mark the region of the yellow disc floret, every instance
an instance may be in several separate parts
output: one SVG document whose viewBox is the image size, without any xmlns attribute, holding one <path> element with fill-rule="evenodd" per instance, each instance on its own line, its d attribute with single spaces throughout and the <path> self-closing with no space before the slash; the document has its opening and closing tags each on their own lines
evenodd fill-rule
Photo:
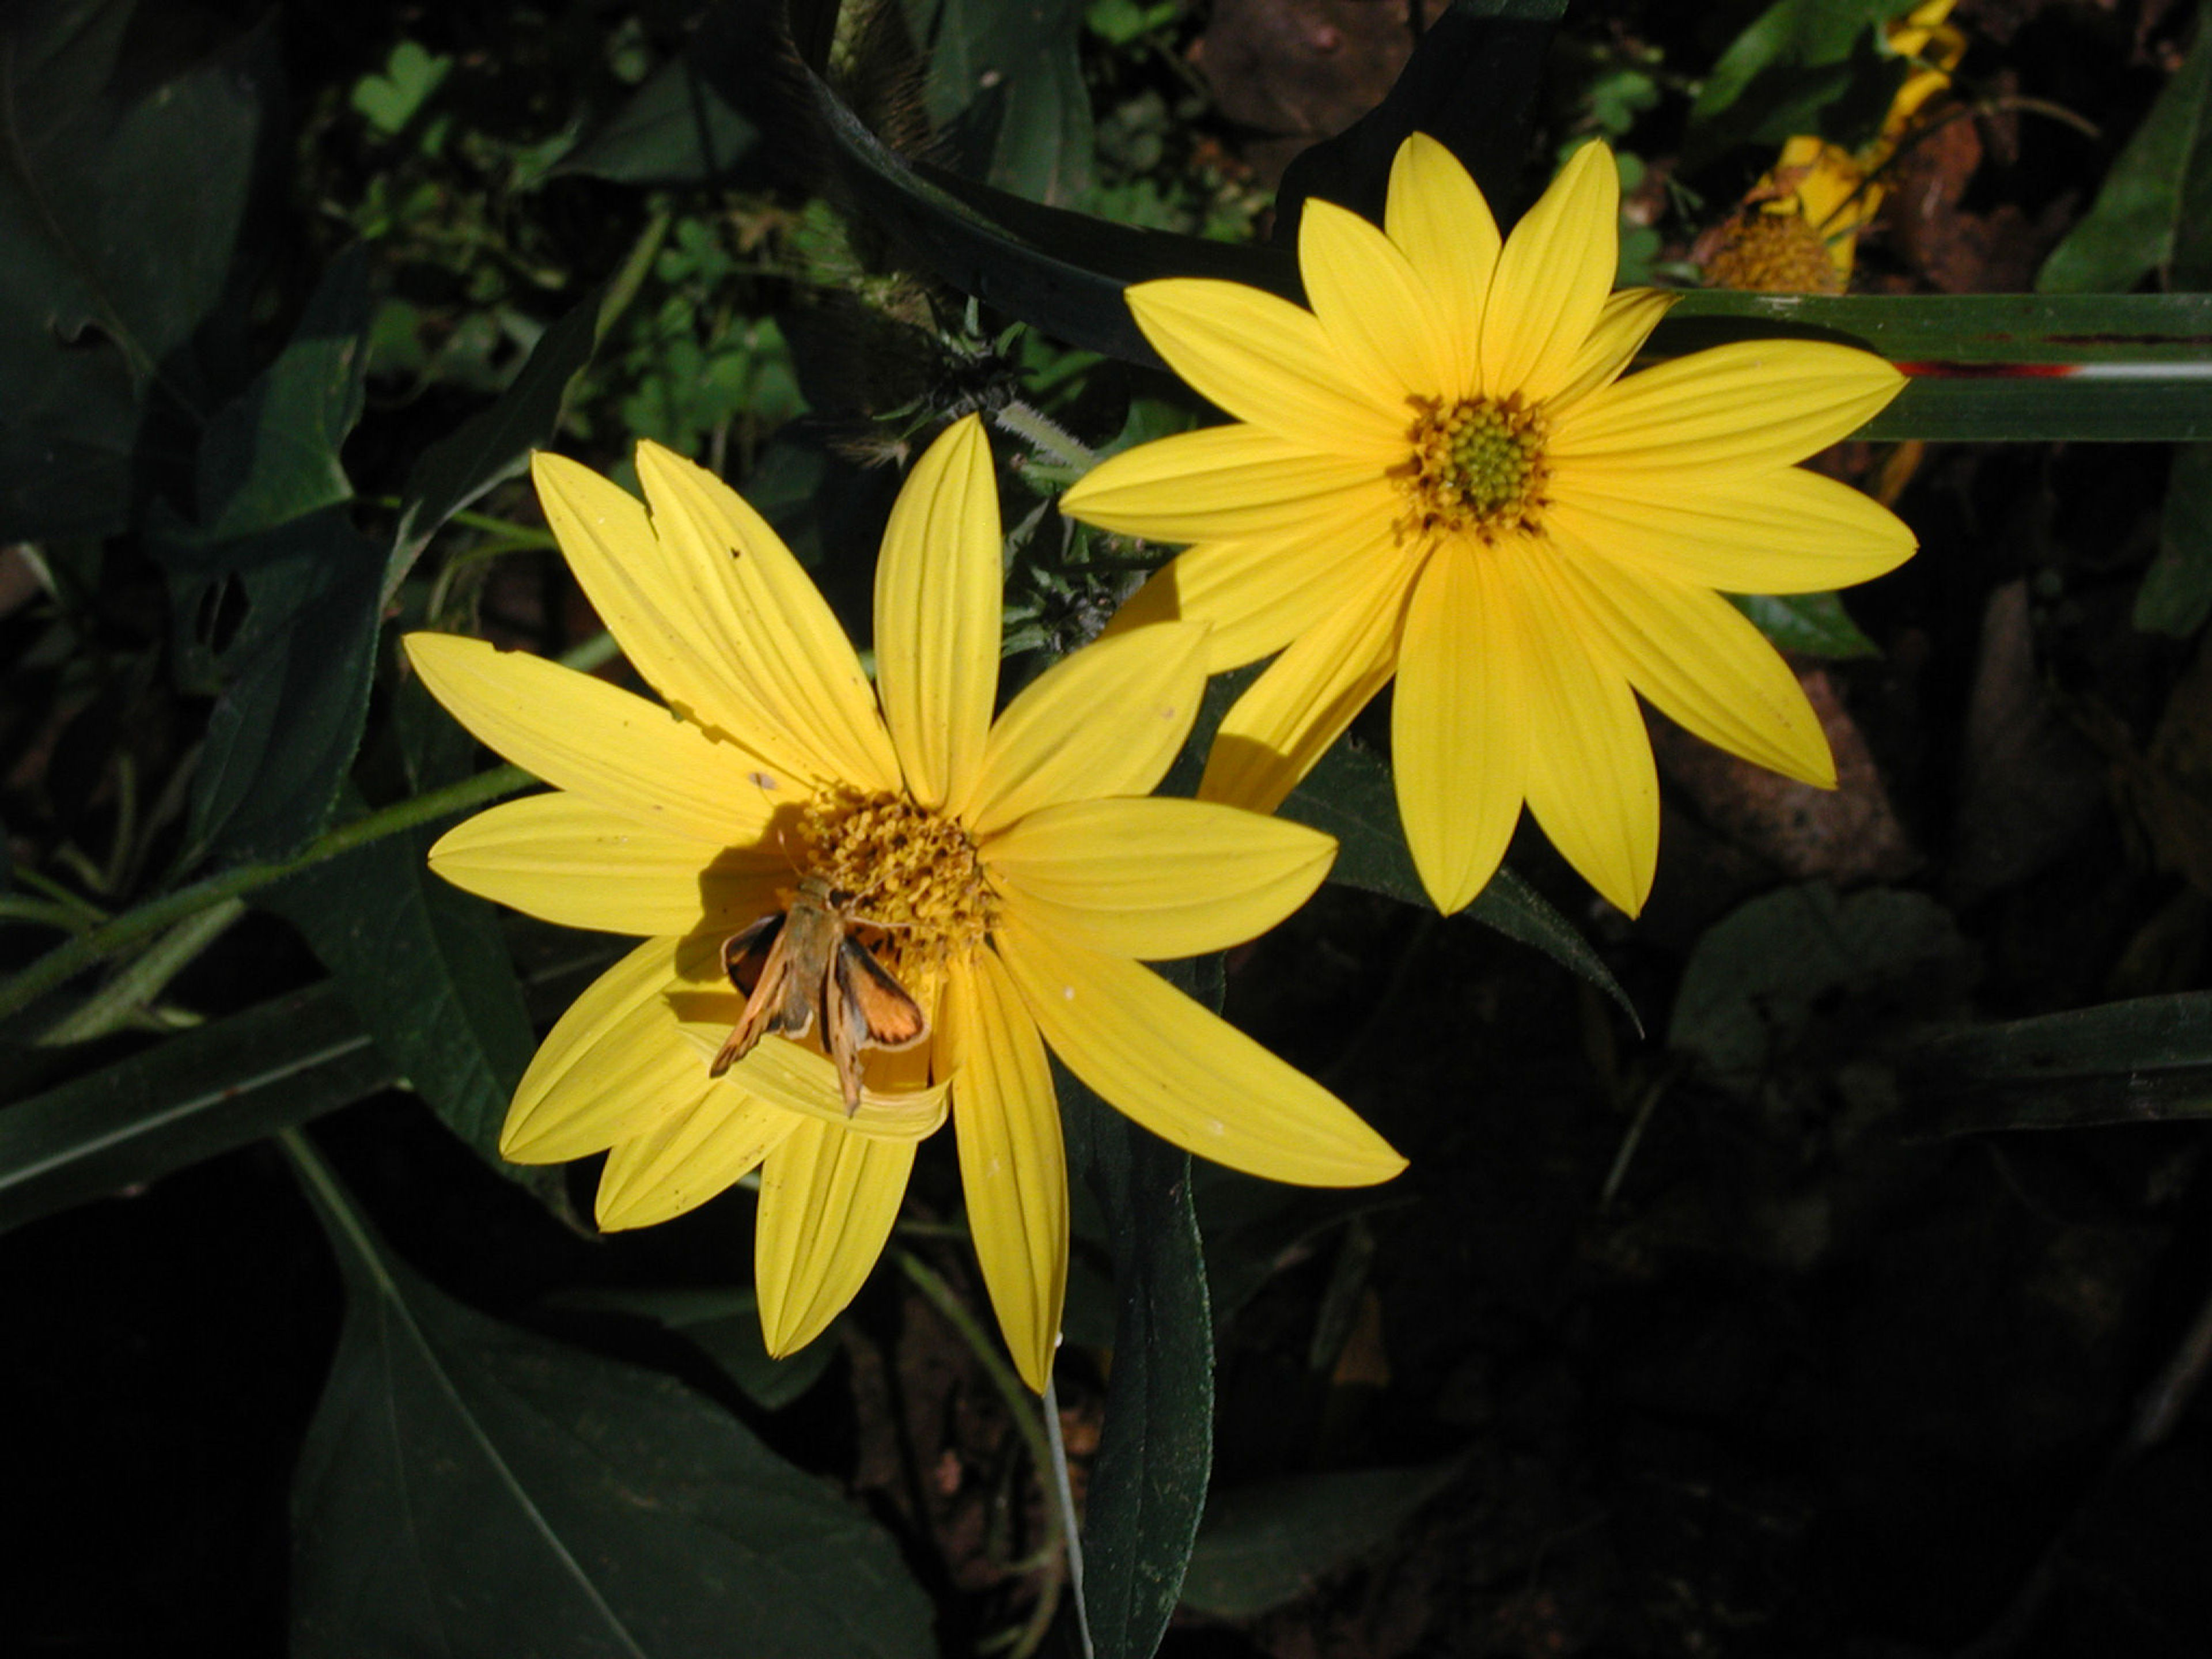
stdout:
<svg viewBox="0 0 2212 1659">
<path fill-rule="evenodd" d="M 984 940 L 993 921 L 994 897 L 983 877 L 973 840 L 958 823 L 920 806 L 902 794 L 842 790 L 822 796 L 802 817 L 799 829 L 805 869 L 840 893 L 851 895 L 854 917 L 900 936 L 901 955 L 964 954 Z"/>
<path fill-rule="evenodd" d="M 1506 533 L 1539 530 L 1549 470 L 1544 451 L 1549 426 L 1540 405 L 1524 405 L 1517 394 L 1501 398 L 1470 398 L 1447 404 L 1424 398 L 1413 400 L 1417 412 L 1408 434 L 1412 454 L 1398 475 L 1411 502 L 1410 527 L 1418 532 L 1465 533 L 1491 543 Z"/>
</svg>

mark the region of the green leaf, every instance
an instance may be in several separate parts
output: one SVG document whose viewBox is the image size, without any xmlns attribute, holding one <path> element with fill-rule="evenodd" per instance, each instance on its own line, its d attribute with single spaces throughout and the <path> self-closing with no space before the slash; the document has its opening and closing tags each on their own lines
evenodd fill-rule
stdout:
<svg viewBox="0 0 2212 1659">
<path fill-rule="evenodd" d="M 884 1531 L 831 1488 L 783 1462 L 728 1415 L 668 1377 L 595 1357 L 489 1319 L 443 1297 L 393 1257 L 313 1154 L 295 1140 L 294 1152 L 346 1279 L 349 1303 L 331 1373 L 301 1455 L 293 1492 L 292 1653 L 301 1659 L 429 1653 L 455 1656 L 770 1656 L 914 1659 L 934 1655 L 931 1608 Z"/>
<path fill-rule="evenodd" d="M 1431 905 L 1403 838 L 1390 772 L 1375 754 L 1341 740 L 1328 751 L 1279 810 L 1282 817 L 1335 836 L 1340 849 L 1329 878 L 1425 908 Z M 1559 912 L 1510 870 L 1502 866 L 1466 912 L 1476 920 L 1545 954 L 1611 998 L 1641 1028 L 1641 1022 L 1626 994 L 1587 940 Z"/>
<path fill-rule="evenodd" d="M 577 1291 L 554 1298 L 559 1307 L 631 1316 L 651 1321 L 696 1346 L 750 1401 L 766 1410 L 779 1410 L 807 1393 L 822 1377 L 840 1351 L 828 1332 L 786 1359 L 769 1355 L 762 1333 L 756 1291 L 750 1286 L 686 1287 L 652 1289 L 599 1288 Z"/>
<path fill-rule="evenodd" d="M 2095 204 L 2047 258 L 2035 281 L 2038 292 L 2060 294 L 2124 291 L 2152 271 L 2162 271 L 2171 287 L 2196 290 L 2212 286 L 2212 30 L 2200 22 L 2194 46 L 2108 173 Z"/>
<path fill-rule="evenodd" d="M 1419 1507 L 1450 1482 L 1460 1468 L 1458 1459 L 1427 1466 L 1333 1472 L 1287 1478 L 1217 1492 L 1208 1504 L 1183 1589 L 1183 1606 L 1218 1619 L 1251 1619 L 1299 1598 L 1325 1575 L 1375 1554 L 1401 1529 Z"/>
<path fill-rule="evenodd" d="M 1668 1048 L 1695 1057 L 1717 1082 L 1739 1091 L 1752 1088 L 1787 1054 L 1826 999 L 1903 984 L 1930 967 L 1963 963 L 1972 954 L 1949 912 L 1923 894 L 1874 888 L 1841 898 L 1826 884 L 1814 883 L 1778 890 L 1742 905 L 1704 933 L 1685 969 L 1666 1035 Z"/>
<path fill-rule="evenodd" d="M 0 1111 L 0 1231 L 162 1176 L 384 1090 L 399 1081 L 399 1067 L 376 1046 L 337 984 L 326 982 L 168 1038 L 155 1047 Z M 617 951 L 614 941 L 533 925 L 519 930 L 533 964 L 526 976 L 533 1016 L 550 1020 L 611 963 Z"/>
<path fill-rule="evenodd" d="M 1833 592 L 1781 596 L 1730 596 L 1732 602 L 1780 649 L 1812 656 L 1844 659 L 1877 656 L 1880 649 L 1854 624 L 1838 594 Z"/>
<path fill-rule="evenodd" d="M 372 1044 L 336 987 L 324 983 L 174 1036 L 138 1054 L 0 1111 L 0 1232 L 110 1193 L 147 1182 L 392 1086 L 398 1071 Z"/>
<path fill-rule="evenodd" d="M 362 413 L 369 310 L 366 251 L 356 246 L 334 259 L 283 350 L 240 397 L 217 413 L 203 438 L 198 459 L 198 540 L 210 544 L 262 532 L 351 499 L 353 492 L 341 463 L 341 448 Z"/>
<path fill-rule="evenodd" d="M 1954 1134 L 1994 1130 L 2070 1128 L 2094 1125 L 2212 1117 L 2212 994 L 2195 992 L 2135 1000 L 2010 1022 L 1948 1029 L 1930 1033 L 1908 1050 L 1904 1079 L 1917 1107 L 1911 1121 L 1923 1133 Z"/>
<path fill-rule="evenodd" d="M 2212 336 L 2212 294 L 2074 296 L 2014 295 L 1846 296 L 1763 295 L 1705 290 L 1684 295 L 1653 337 L 1648 356 L 1672 356 L 1732 339 L 1779 337 L 1826 339 L 1875 351 L 1899 364 L 1911 378 L 1901 395 L 1855 436 L 1875 440 L 1931 439 L 1982 441 L 2191 441 L 2212 439 L 2212 371 L 2204 341 Z"/>
<path fill-rule="evenodd" d="M 594 293 L 543 333 L 514 382 L 491 406 L 466 419 L 455 431 L 424 449 L 409 472 L 382 590 L 387 601 L 436 531 L 451 517 L 526 467 L 530 451 L 552 441 L 569 386 L 591 360 L 597 343 L 601 297 Z"/>
<path fill-rule="evenodd" d="M 443 1121 L 497 1168 L 497 1136 L 514 1089 L 535 1046 L 531 1025 L 494 908 L 431 875 L 425 857 L 434 833 L 428 828 L 374 842 L 264 890 L 260 901 L 294 923 L 345 992 L 366 1030 Z"/>
<path fill-rule="evenodd" d="M 213 665 L 221 689 L 209 719 L 204 756 L 194 784 L 190 844 L 196 855 L 216 850 L 246 858 L 280 859 L 321 831 L 360 740 L 368 706 L 380 614 L 379 549 L 354 530 L 342 505 L 224 545 L 223 556 L 243 566 L 228 580 L 190 578 L 177 585 L 179 626 L 204 625 L 222 605 L 243 601 L 246 615 Z"/>
<path fill-rule="evenodd" d="M 1212 1346 L 1202 1251 L 1190 1196 L 1190 1158 L 1126 1120 L 1070 1076 L 1054 1067 L 1066 1130 L 1071 1180 L 1081 1180 L 1099 1204 L 1112 1244 L 1119 1306 L 1102 1434 L 1091 1474 L 1083 1537 L 1083 1612 L 1098 1659 L 1149 1659 L 1176 1604 L 1204 1504 L 1212 1458 Z"/>
<path fill-rule="evenodd" d="M 1740 144 L 1777 143 L 1800 132 L 1849 138 L 1874 131 L 1910 68 L 1906 61 L 1882 50 L 1882 25 L 1910 9 L 1910 0 L 1777 0 L 1725 50 L 1693 102 L 1682 149 L 1682 166 L 1692 172 Z"/>
<path fill-rule="evenodd" d="M 2212 613 L 2212 446 L 2195 445 L 2182 447 L 2176 455 L 2161 514 L 2159 550 L 2144 576 L 2133 609 L 2135 627 L 2184 639 L 2193 635 Z"/>
<path fill-rule="evenodd" d="M 631 185 L 696 185 L 725 178 L 741 162 L 758 155 L 762 134 L 735 94 L 769 64 L 781 62 L 775 32 L 776 8 L 743 3 L 726 3 L 710 8 L 683 51 L 658 68 L 617 114 L 549 171 L 549 175 L 586 174 Z"/>
<path fill-rule="evenodd" d="M 189 410 L 201 394 L 188 346 L 225 293 L 251 185 L 268 88 L 277 72 L 270 30 L 254 29 L 196 62 L 179 61 L 179 33 L 134 28 L 132 0 L 18 0 L 0 14 L 0 540 L 113 532 L 129 522 L 138 465 L 159 435 L 144 416 L 155 379 Z"/>
<path fill-rule="evenodd" d="M 1033 201 L 1063 205 L 1080 200 L 1091 189 L 1094 144 L 1091 106 L 1079 52 L 1084 20 L 1083 0 L 939 0 L 932 43 L 928 96 L 933 127 L 945 135 L 961 172 Z"/>
<path fill-rule="evenodd" d="M 433 54 L 414 40 L 403 40 L 392 48 L 384 75 L 367 76 L 355 85 L 349 102 L 381 134 L 391 137 L 403 132 L 448 76 L 454 62 L 449 56 Z"/>
</svg>

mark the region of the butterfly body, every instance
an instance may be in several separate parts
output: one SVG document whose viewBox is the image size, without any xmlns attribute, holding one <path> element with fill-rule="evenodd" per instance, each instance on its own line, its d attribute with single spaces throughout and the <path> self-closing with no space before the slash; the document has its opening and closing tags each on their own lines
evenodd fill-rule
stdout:
<svg viewBox="0 0 2212 1659">
<path fill-rule="evenodd" d="M 857 1109 L 861 1093 L 861 1050 L 903 1050 L 927 1038 L 930 1025 L 923 1009 L 849 928 L 849 895 L 839 893 L 817 877 L 802 878 L 787 909 L 764 916 L 726 940 L 721 951 L 725 970 L 739 990 L 738 968 L 756 953 L 766 953 L 740 1018 L 709 1066 L 709 1076 L 720 1077 L 769 1033 L 799 1040 L 819 1026 L 822 1046 L 836 1066 L 848 1115 Z"/>
</svg>

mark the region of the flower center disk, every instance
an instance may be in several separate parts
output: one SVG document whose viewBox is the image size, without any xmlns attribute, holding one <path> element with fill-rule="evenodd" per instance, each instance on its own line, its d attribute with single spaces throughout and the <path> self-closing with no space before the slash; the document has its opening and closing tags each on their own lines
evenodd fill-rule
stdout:
<svg viewBox="0 0 2212 1659">
<path fill-rule="evenodd" d="M 895 954 L 902 958 L 963 952 L 982 943 L 993 921 L 994 900 L 977 859 L 974 842 L 962 826 L 897 794 L 840 791 L 818 799 L 802 818 L 799 829 L 805 870 L 842 895 L 848 895 L 851 919 L 886 930 Z"/>
<path fill-rule="evenodd" d="M 1516 393 L 1502 399 L 1473 398 L 1446 404 L 1416 398 L 1417 415 L 1408 434 L 1412 456 L 1398 474 L 1410 500 L 1412 527 L 1419 532 L 1473 534 L 1489 543 L 1509 532 L 1538 531 L 1550 471 L 1543 451 L 1550 429 L 1540 406 L 1524 406 Z"/>
</svg>

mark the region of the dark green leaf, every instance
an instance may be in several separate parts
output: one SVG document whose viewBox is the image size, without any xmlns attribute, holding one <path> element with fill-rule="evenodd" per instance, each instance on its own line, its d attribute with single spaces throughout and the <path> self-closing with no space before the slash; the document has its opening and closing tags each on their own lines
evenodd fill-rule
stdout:
<svg viewBox="0 0 2212 1659">
<path fill-rule="evenodd" d="M 349 102 L 380 134 L 393 137 L 406 129 L 449 75 L 454 61 L 448 56 L 432 54 L 416 40 L 403 40 L 392 50 L 385 75 L 366 76 L 354 87 Z"/>
<path fill-rule="evenodd" d="M 1921 1133 L 1945 1134 L 1993 1130 L 2066 1128 L 2102 1124 L 2212 1117 L 2212 994 L 2197 992 L 2130 1000 L 2016 1021 L 1931 1032 L 1907 1053 L 1905 1079 L 1917 1107 L 1910 1121 Z"/>
<path fill-rule="evenodd" d="M 738 1 L 712 8 L 681 53 L 660 65 L 617 114 L 551 169 L 552 176 L 580 173 L 633 185 L 690 185 L 724 179 L 739 162 L 757 154 L 762 134 L 746 113 L 738 90 L 781 62 L 775 32 L 775 8 Z"/>
<path fill-rule="evenodd" d="M 1294 1477 L 1218 1492 L 1208 1504 L 1183 1589 L 1183 1605 L 1216 1618 L 1255 1618 L 1308 1593 L 1321 1577 L 1379 1552 L 1423 1504 L 1450 1481 L 1460 1468 L 1456 1460 L 1421 1467 L 1334 1472 Z"/>
<path fill-rule="evenodd" d="M 198 539 L 210 544 L 264 532 L 352 497 L 339 453 L 362 411 L 369 309 L 366 253 L 356 246 L 335 259 L 283 350 L 240 397 L 217 413 L 203 438 L 198 462 Z"/>
<path fill-rule="evenodd" d="M 778 1410 L 805 1395 L 818 1382 L 839 1352 L 834 1337 L 827 1332 L 790 1357 L 780 1359 L 768 1354 L 762 1333 L 756 1291 L 747 1286 L 648 1289 L 587 1289 L 557 1297 L 560 1307 L 634 1316 L 653 1322 L 698 1346 L 746 1397 L 765 1410 Z"/>
<path fill-rule="evenodd" d="M 0 1111 L 0 1231 L 168 1174 L 388 1087 L 398 1079 L 397 1068 L 374 1048 L 337 988 L 325 983 L 169 1038 L 155 1048 Z"/>
<path fill-rule="evenodd" d="M 1781 596 L 1731 596 L 1735 604 L 1778 649 L 1830 659 L 1854 659 L 1879 655 L 1879 648 L 1855 625 L 1838 596 L 1834 592 Z"/>
<path fill-rule="evenodd" d="M 584 1659 L 584 1656 L 932 1656 L 932 1612 L 888 1535 L 830 1487 L 783 1462 L 726 1414 L 669 1378 L 586 1354 L 485 1318 L 434 1291 L 392 1255 L 311 1153 L 302 1169 L 348 1284 L 349 1309 L 329 1382 L 301 1455 L 294 1491 L 292 1651 L 300 1659 L 415 1654 Z"/>
<path fill-rule="evenodd" d="M 2039 292 L 2061 294 L 2124 291 L 2153 270 L 2164 271 L 2170 286 L 2191 290 L 2212 286 L 2212 33 L 2200 24 L 2196 43 L 2106 176 L 2096 203 L 2052 252 L 2036 276 Z"/>
<path fill-rule="evenodd" d="M 385 593 L 392 593 L 435 532 L 451 517 L 526 466 L 529 452 L 552 441 L 565 398 L 574 378 L 590 362 L 597 340 L 601 298 L 594 293 L 543 334 L 513 384 L 496 401 L 422 452 L 409 472 L 398 526 L 384 581 Z"/>
<path fill-rule="evenodd" d="M 1683 145 L 1683 167 L 1693 171 L 1738 144 L 1778 143 L 1798 132 L 1845 137 L 1873 131 L 1910 68 L 1905 60 L 1883 52 L 1878 45 L 1883 24 L 1910 9 L 1906 0 L 1779 0 L 1759 15 L 1724 52 L 1698 94 Z"/>
<path fill-rule="evenodd" d="M 1057 1075 L 1066 1129 L 1071 1180 L 1083 1181 L 1100 1206 L 1112 1243 L 1119 1308 L 1103 1430 L 1091 1477 L 1083 1536 L 1085 1615 L 1098 1659 L 1149 1659 L 1177 1601 L 1204 1503 L 1212 1455 L 1212 1347 L 1202 1253 L 1191 1200 L 1189 1156 L 1127 1121 L 1070 1076 Z"/>
<path fill-rule="evenodd" d="M 2212 446 L 2193 445 L 2182 447 L 2176 455 L 2161 514 L 2159 549 L 2137 593 L 2133 618 L 2136 628 L 2184 638 L 2193 635 L 2212 613 Z"/>
<path fill-rule="evenodd" d="M 1532 110 L 1564 0 L 1458 0 L 1427 27 L 1384 101 L 1342 133 L 1305 149 L 1290 164 L 1279 192 L 1273 244 L 1285 251 L 1295 246 L 1297 222 L 1304 198 L 1323 198 L 1381 223 L 1391 165 L 1406 137 L 1423 131 L 1453 151 L 1473 175 L 1502 223 L 1509 223 L 1522 197 Z"/>
<path fill-rule="evenodd" d="M 1378 757 L 1341 740 L 1323 758 L 1279 809 L 1281 816 L 1336 836 L 1340 848 L 1329 878 L 1425 907 L 1431 902 L 1419 878 L 1401 829 L 1391 775 Z M 1467 911 L 1476 920 L 1544 953 L 1610 997 L 1642 1029 L 1635 1010 L 1606 965 L 1577 929 L 1512 871 L 1501 867 Z"/>
<path fill-rule="evenodd" d="M 534 1047 L 530 1023 L 493 907 L 431 875 L 424 858 L 434 834 L 428 829 L 380 839 L 264 890 L 262 901 L 295 925 L 347 994 L 360 1019 L 387 1056 L 450 1128 L 497 1167 L 496 1142 L 508 1103 Z"/>
<path fill-rule="evenodd" d="M 192 801 L 191 847 L 252 858 L 279 858 L 294 852 L 322 830 L 360 740 L 368 699 L 379 623 L 381 560 L 377 548 L 354 530 L 343 506 L 329 507 L 265 533 L 225 544 L 222 554 L 243 566 L 230 580 L 185 578 L 175 583 L 180 626 L 203 625 L 224 605 L 243 602 L 246 613 L 214 665 L 221 688 L 211 714 Z"/>
<path fill-rule="evenodd" d="M 110 532 L 128 522 L 148 396 L 157 376 L 167 380 L 168 396 L 190 402 L 198 390 L 179 360 L 224 292 L 250 185 L 268 84 L 276 73 L 269 30 L 255 30 L 197 63 L 179 62 L 154 31 L 134 31 L 132 0 L 18 0 L 0 13 L 0 540 Z"/>
<path fill-rule="evenodd" d="M 1033 201 L 1065 206 L 1080 199 L 1090 189 L 1093 146 L 1091 112 L 1078 50 L 1085 9 L 1081 0 L 939 0 L 932 42 L 929 100 L 933 127 L 945 135 L 960 172 Z"/>
<path fill-rule="evenodd" d="M 1972 953 L 1948 911 L 1923 894 L 1874 888 L 1841 898 L 1826 884 L 1814 883 L 1783 890 L 1748 902 L 1707 931 L 1698 943 L 1685 969 L 1667 1032 L 1668 1047 L 1696 1057 L 1716 1080 L 1733 1088 L 1751 1088 L 1790 1049 L 1825 999 L 1905 982 L 1925 969 L 1963 963 Z"/>
<path fill-rule="evenodd" d="M 1651 356 L 1674 356 L 1730 339 L 1778 337 L 1829 339 L 1872 350 L 1898 363 L 1912 378 L 1899 398 L 1856 435 L 1882 441 L 1917 438 L 1984 441 L 2190 441 L 2212 439 L 2212 375 L 2206 374 L 2205 338 L 2212 337 L 2212 293 L 2123 296 L 1955 295 L 1900 297 L 1759 295 L 1707 290 L 1684 295 L 1652 338 Z"/>
</svg>

